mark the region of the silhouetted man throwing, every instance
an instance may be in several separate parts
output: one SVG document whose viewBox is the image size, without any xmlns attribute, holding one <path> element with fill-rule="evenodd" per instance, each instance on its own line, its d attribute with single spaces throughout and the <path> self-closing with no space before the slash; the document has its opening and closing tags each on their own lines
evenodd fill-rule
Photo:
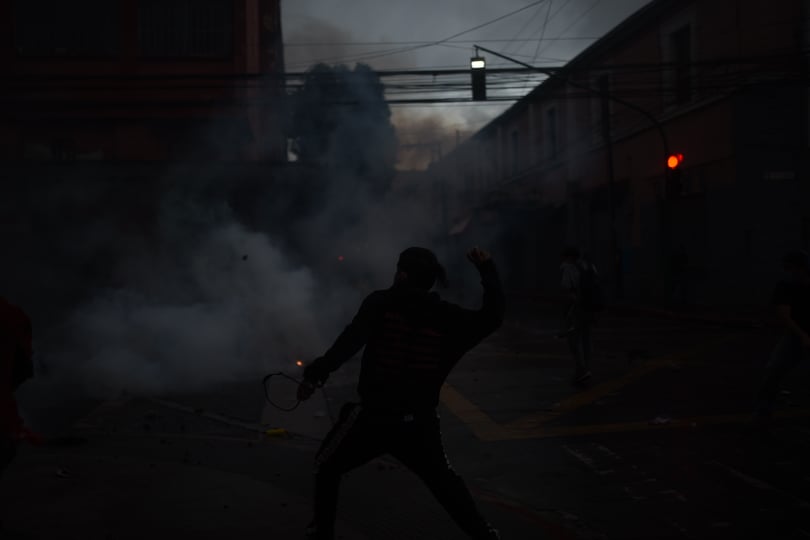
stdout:
<svg viewBox="0 0 810 540">
<path fill-rule="evenodd" d="M 468 258 L 480 272 L 483 288 L 483 304 L 480 310 L 468 310 L 441 300 L 431 289 L 436 282 L 446 282 L 444 270 L 433 253 L 425 248 L 411 247 L 400 254 L 393 287 L 368 295 L 353 320 L 329 350 L 305 369 L 305 380 L 299 388 L 299 399 L 308 399 L 316 387 L 364 346 L 358 390 L 362 403 L 347 403 L 342 409 L 337 423 L 324 440 L 315 460 L 315 487 L 314 520 L 309 532 L 311 540 L 332 540 L 340 480 L 343 474 L 385 453 L 390 453 L 421 478 L 460 527 L 473 539 L 495 539 L 500 538 L 479 512 L 464 482 L 449 465 L 442 442 L 437 411 L 440 390 L 448 374 L 463 355 L 501 325 L 504 312 L 504 296 L 495 266 L 488 253 L 474 247 L 468 253 Z"/>
</svg>

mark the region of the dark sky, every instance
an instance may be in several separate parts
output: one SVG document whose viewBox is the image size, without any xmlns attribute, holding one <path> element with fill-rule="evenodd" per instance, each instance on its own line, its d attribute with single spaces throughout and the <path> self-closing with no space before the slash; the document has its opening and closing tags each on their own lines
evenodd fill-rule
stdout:
<svg viewBox="0 0 810 540">
<path fill-rule="evenodd" d="M 284 36 L 288 71 L 303 71 L 315 61 L 352 64 L 361 60 L 379 69 L 402 69 L 434 67 L 466 68 L 473 53 L 473 42 L 535 65 L 561 65 L 650 0 L 547 0 L 535 6 L 533 0 L 287 0 L 282 3 Z M 439 114 L 447 124 L 454 124 L 466 130 L 478 128 L 509 104 L 480 104 L 422 107 L 395 107 L 395 119 L 402 116 L 421 117 Z M 416 45 L 412 42 L 437 41 L 487 22 L 526 6 L 531 6 L 521 12 L 440 45 L 389 54 L 383 54 Z M 489 59 L 488 66 L 497 66 L 495 59 Z"/>
</svg>

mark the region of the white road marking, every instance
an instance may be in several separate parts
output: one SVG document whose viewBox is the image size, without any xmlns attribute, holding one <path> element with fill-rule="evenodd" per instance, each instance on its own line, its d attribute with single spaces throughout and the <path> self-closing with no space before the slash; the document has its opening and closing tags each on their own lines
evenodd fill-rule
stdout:
<svg viewBox="0 0 810 540">
<path fill-rule="evenodd" d="M 709 463 L 725 471 L 730 475 L 755 488 L 764 491 L 768 491 L 796 500 L 799 506 L 806 508 L 810 508 L 810 502 L 804 500 L 796 496 L 759 479 L 742 472 L 732 467 L 717 461 L 711 461 Z"/>
</svg>

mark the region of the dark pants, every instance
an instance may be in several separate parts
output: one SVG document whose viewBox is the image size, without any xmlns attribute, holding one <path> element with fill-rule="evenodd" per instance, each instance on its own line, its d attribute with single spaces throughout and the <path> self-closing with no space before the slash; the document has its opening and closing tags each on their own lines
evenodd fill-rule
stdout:
<svg viewBox="0 0 810 540">
<path fill-rule="evenodd" d="M 803 345 L 799 337 L 791 333 L 782 337 L 773 350 L 766 368 L 765 375 L 759 394 L 759 414 L 763 416 L 770 416 L 772 412 L 782 382 L 792 369 L 802 360 L 808 358 L 808 351 Z"/>
<path fill-rule="evenodd" d="M 435 411 L 411 417 L 372 413 L 355 404 L 348 404 L 343 407 L 337 423 L 324 440 L 315 460 L 315 513 L 314 528 L 317 532 L 316 538 L 329 540 L 333 538 L 339 487 L 342 475 L 385 453 L 389 453 L 421 478 L 439 502 L 456 522 L 472 539 L 496 538 L 489 525 L 478 510 L 463 480 L 449 465 L 441 439 L 439 419 Z"/>
<path fill-rule="evenodd" d="M 592 314 L 580 307 L 575 305 L 569 308 L 566 314 L 565 324 L 568 331 L 567 336 L 568 346 L 574 361 L 575 379 L 583 376 L 590 371 L 592 351 L 591 328 L 594 322 L 594 318 Z"/>
<path fill-rule="evenodd" d="M 2 477 L 3 473 L 16 455 L 16 441 L 7 434 L 0 432 L 0 477 Z"/>
</svg>

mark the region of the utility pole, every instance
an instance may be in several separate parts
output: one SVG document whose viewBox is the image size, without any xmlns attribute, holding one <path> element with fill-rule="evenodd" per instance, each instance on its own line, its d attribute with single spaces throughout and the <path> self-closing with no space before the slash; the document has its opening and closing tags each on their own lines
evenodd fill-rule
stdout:
<svg viewBox="0 0 810 540">
<path fill-rule="evenodd" d="M 623 293 L 623 280 L 620 248 L 618 238 L 615 215 L 615 179 L 614 156 L 611 134 L 611 122 L 609 94 L 609 77 L 605 75 L 599 78 L 599 91 L 601 95 L 601 109 L 602 131 L 605 147 L 608 183 L 609 215 L 610 249 L 610 255 L 615 281 L 615 292 L 617 298 L 621 298 Z"/>
</svg>

